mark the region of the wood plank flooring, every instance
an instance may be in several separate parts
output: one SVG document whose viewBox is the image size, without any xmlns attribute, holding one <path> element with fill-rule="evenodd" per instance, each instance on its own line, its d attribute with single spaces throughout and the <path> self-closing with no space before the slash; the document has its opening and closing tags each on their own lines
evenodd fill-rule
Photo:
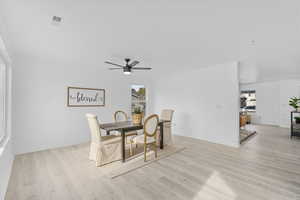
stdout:
<svg viewBox="0 0 300 200">
<path fill-rule="evenodd" d="M 112 199 L 121 200 L 162 199 L 178 200 L 182 199 L 191 200 L 201 199 L 206 200 L 258 200 L 262 199 L 279 200 L 300 200 L 300 139 L 289 139 L 289 129 L 267 126 L 256 126 L 257 134 L 237 149 L 190 138 L 175 136 L 176 143 L 188 147 L 183 151 L 112 180 L 103 174 L 101 168 L 97 168 L 87 160 L 87 152 L 82 150 L 79 145 L 16 156 L 8 189 L 5 200 L 101 200 Z"/>
</svg>

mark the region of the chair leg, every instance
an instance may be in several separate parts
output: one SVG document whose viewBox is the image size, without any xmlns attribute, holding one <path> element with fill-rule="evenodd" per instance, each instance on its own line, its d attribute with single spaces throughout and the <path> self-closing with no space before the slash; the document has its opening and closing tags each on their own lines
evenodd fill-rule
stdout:
<svg viewBox="0 0 300 200">
<path fill-rule="evenodd" d="M 133 154 L 132 143 L 130 143 L 130 156 L 134 155 Z"/>
<path fill-rule="evenodd" d="M 146 162 L 146 157 L 147 149 L 147 145 L 145 143 L 144 148 L 144 162 Z"/>
<path fill-rule="evenodd" d="M 155 150 L 154 148 L 155 154 L 155 158 L 157 158 L 157 146 L 155 142 L 154 146 Z"/>
</svg>

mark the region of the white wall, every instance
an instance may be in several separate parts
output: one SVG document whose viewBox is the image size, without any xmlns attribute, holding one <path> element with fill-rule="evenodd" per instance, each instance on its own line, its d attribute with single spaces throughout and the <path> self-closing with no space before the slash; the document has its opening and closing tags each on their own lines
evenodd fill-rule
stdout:
<svg viewBox="0 0 300 200">
<path fill-rule="evenodd" d="M 100 122 L 112 122 L 114 111 L 121 109 L 129 112 L 130 108 L 130 84 L 145 84 L 147 88 L 150 81 L 146 81 L 146 77 L 141 77 L 147 72 L 137 72 L 131 76 L 124 76 L 121 71 L 109 71 L 107 65 L 100 63 L 96 66 L 74 63 L 75 64 L 41 63 L 30 63 L 25 61 L 16 63 L 16 67 L 13 71 L 14 78 L 13 85 L 13 119 L 14 123 L 13 132 L 13 139 L 14 149 L 17 154 L 81 143 L 89 140 L 90 134 L 85 116 L 86 113 L 94 113 L 98 115 Z M 105 107 L 86 107 L 72 108 L 66 106 L 67 90 L 67 86 L 73 86 L 93 88 L 104 88 L 106 91 L 106 103 Z"/>
<path fill-rule="evenodd" d="M 240 88 L 242 90 L 256 90 L 257 106 L 257 110 L 255 114 L 253 114 L 253 122 L 256 123 L 260 124 L 277 125 L 279 122 L 279 113 L 280 115 L 279 108 L 279 83 L 277 82 L 265 82 L 267 83 L 250 84 L 244 85 L 242 84 Z"/>
<path fill-rule="evenodd" d="M 290 98 L 296 96 L 299 98 L 300 98 L 300 79 L 298 80 L 290 80 L 280 81 L 280 97 L 279 102 L 280 102 L 279 106 L 280 108 L 279 125 L 283 127 L 290 127 L 290 112 L 295 109 L 291 107 L 288 102 Z"/>
<path fill-rule="evenodd" d="M 241 84 L 240 89 L 243 90 L 256 90 L 257 106 L 257 110 L 254 115 L 253 113 L 254 123 L 262 124 L 275 125 L 285 127 L 290 127 L 290 111 L 294 109 L 288 105 L 289 98 L 296 96 L 300 97 L 300 80 L 281 80 L 283 81 L 278 81 L 258 83 L 246 84 Z"/>
<path fill-rule="evenodd" d="M 198 138 L 212 142 L 219 143 L 236 147 L 239 146 L 239 95 L 238 72 L 237 62 L 195 70 L 185 70 L 170 72 L 155 80 L 154 84 L 155 98 L 154 102 L 155 106 L 155 110 L 158 114 L 161 109 L 171 108 L 175 110 L 173 132 L 175 134 Z"/>
<path fill-rule="evenodd" d="M 18 60 L 13 71 L 13 119 L 14 123 L 13 130 L 13 138 L 14 152 L 17 154 L 76 144 L 89 141 L 90 135 L 87 123 L 84 115 L 89 112 L 97 114 L 101 122 L 111 122 L 114 111 L 121 109 L 130 112 L 130 84 L 144 84 L 148 90 L 148 113 L 160 113 L 161 109 L 171 107 L 176 110 L 175 116 L 176 122 L 175 133 L 233 146 L 238 146 L 238 107 L 239 97 L 237 64 L 228 64 L 196 70 L 177 71 L 171 75 L 163 73 L 161 77 L 168 77 L 167 83 L 165 78 L 156 80 L 157 76 L 152 72 L 137 72 L 130 76 L 125 76 L 120 72 L 107 70 L 107 66 L 103 64 L 96 65 L 72 64 L 35 62 L 23 60 Z M 104 88 L 106 92 L 106 107 L 78 108 L 71 108 L 66 106 L 67 92 L 67 86 L 74 86 L 96 88 Z M 156 81 L 156 86 L 152 85 L 151 77 Z M 179 93 L 178 88 L 186 88 Z"/>
</svg>

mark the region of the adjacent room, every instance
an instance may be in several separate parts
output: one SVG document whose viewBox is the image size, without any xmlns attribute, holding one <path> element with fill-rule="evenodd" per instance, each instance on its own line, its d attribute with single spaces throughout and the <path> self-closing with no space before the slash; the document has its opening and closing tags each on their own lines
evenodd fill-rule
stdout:
<svg viewBox="0 0 300 200">
<path fill-rule="evenodd" d="M 143 199 L 176 200 L 293 200 L 300 199 L 300 124 L 300 2 L 293 0 L 261 1 L 257 0 L 199 1 L 119 1 L 92 0 L 88 1 L 52 0 L 36 1 L 0 0 L 0 200 L 139 200 Z"/>
</svg>

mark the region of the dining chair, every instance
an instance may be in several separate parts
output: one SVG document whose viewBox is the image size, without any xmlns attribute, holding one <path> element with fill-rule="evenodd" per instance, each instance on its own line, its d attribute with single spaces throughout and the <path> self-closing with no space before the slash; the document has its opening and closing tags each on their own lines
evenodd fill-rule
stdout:
<svg viewBox="0 0 300 200">
<path fill-rule="evenodd" d="M 123 111 L 119 110 L 114 113 L 114 118 L 115 122 L 128 121 L 128 115 Z"/>
<path fill-rule="evenodd" d="M 163 109 L 160 116 L 160 120 L 167 120 L 171 122 L 165 122 L 163 125 L 163 137 L 164 145 L 173 145 L 173 140 L 171 128 L 173 115 L 174 114 L 174 110 L 168 109 Z M 159 144 L 160 140 L 160 128 L 158 128 L 157 139 L 157 144 Z"/>
<path fill-rule="evenodd" d="M 131 143 L 136 144 L 143 144 L 144 146 L 144 160 L 146 163 L 146 157 L 148 146 L 151 151 L 151 147 L 152 149 L 155 153 L 155 158 L 157 158 L 157 141 L 156 143 L 157 137 L 157 130 L 159 122 L 159 118 L 158 115 L 154 114 L 145 119 L 143 130 L 144 135 L 139 135 L 131 139 Z"/>
<path fill-rule="evenodd" d="M 115 122 L 117 122 L 128 121 L 129 119 L 127 114 L 123 111 L 119 110 L 114 113 L 114 118 Z M 133 136 L 137 136 L 138 134 L 138 132 L 136 131 L 128 131 L 130 132 L 126 132 L 125 139 L 126 144 L 129 144 L 130 146 L 130 155 L 132 155 L 132 142 L 131 144 L 130 140 Z"/>
<path fill-rule="evenodd" d="M 96 115 L 90 114 L 86 114 L 90 130 L 91 136 L 91 141 L 90 148 L 89 159 L 95 161 L 97 167 L 100 166 L 110 163 L 114 161 L 122 159 L 121 158 L 121 152 L 122 148 L 121 137 L 113 135 L 103 136 L 101 136 L 101 132 L 98 120 Z"/>
</svg>

